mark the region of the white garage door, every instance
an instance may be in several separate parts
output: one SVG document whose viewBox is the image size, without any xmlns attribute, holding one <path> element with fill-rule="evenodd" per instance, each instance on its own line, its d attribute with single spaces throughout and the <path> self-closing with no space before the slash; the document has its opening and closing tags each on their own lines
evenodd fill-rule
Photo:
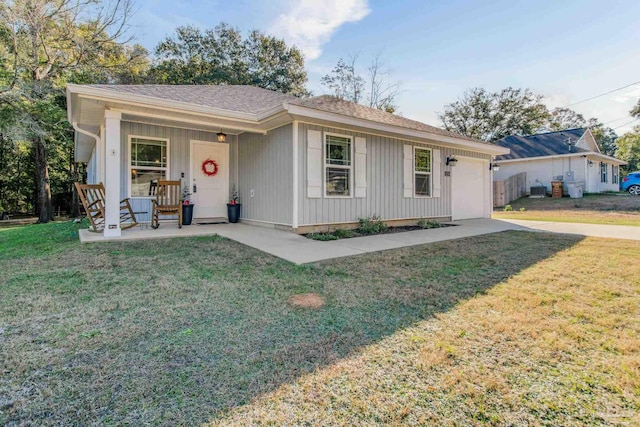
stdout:
<svg viewBox="0 0 640 427">
<path fill-rule="evenodd" d="M 452 182 L 452 216 L 453 220 L 467 219 L 489 217 L 489 200 L 487 200 L 489 196 L 487 190 L 489 182 L 489 167 L 487 162 L 468 159 L 458 158 L 457 164 L 451 168 Z"/>
</svg>

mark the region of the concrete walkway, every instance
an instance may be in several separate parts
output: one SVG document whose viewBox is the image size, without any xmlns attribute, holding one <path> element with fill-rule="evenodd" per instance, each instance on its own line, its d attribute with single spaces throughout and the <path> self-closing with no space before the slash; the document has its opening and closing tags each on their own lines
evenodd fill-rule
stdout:
<svg viewBox="0 0 640 427">
<path fill-rule="evenodd" d="M 640 240 L 640 226 L 607 225 L 575 223 L 552 222 L 521 220 L 506 220 L 502 219 L 492 221 L 499 221 L 522 227 L 523 230 L 568 234 L 572 234 L 595 237 L 635 240 Z"/>
<path fill-rule="evenodd" d="M 442 241 L 474 236 L 507 230 L 524 229 L 520 226 L 491 220 L 455 221 L 459 226 L 362 237 L 329 241 L 316 241 L 288 232 L 267 228 L 238 224 L 219 226 L 220 235 L 292 262 L 297 264 L 301 264 L 336 258 Z"/>
<path fill-rule="evenodd" d="M 575 234 L 590 236 L 640 240 L 640 227 L 584 224 L 510 220 L 477 219 L 452 222 L 457 226 L 436 229 L 422 230 L 362 237 L 323 242 L 312 240 L 290 232 L 275 229 L 243 224 L 197 225 L 186 226 L 179 230 L 176 224 L 162 224 L 159 229 L 137 229 L 123 231 L 122 237 L 105 239 L 101 234 L 80 230 L 80 238 L 81 242 L 119 241 L 209 235 L 219 235 L 297 264 L 301 264 L 348 256 L 475 236 L 510 230 Z"/>
</svg>

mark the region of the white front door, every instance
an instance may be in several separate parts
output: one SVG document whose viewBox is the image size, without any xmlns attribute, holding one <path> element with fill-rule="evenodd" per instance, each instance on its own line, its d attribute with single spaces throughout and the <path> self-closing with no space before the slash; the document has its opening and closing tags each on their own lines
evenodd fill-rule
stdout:
<svg viewBox="0 0 640 427">
<path fill-rule="evenodd" d="M 191 157 L 190 161 L 191 167 L 191 199 L 194 204 L 194 218 L 214 218 L 227 217 L 226 205 L 229 195 L 229 144 L 198 141 L 191 141 Z"/>
<path fill-rule="evenodd" d="M 488 191 L 490 173 L 487 161 L 481 161 L 469 158 L 462 158 L 458 157 L 458 161 L 456 165 L 451 167 L 452 183 L 452 219 L 457 220 L 490 217 L 490 197 Z"/>
</svg>

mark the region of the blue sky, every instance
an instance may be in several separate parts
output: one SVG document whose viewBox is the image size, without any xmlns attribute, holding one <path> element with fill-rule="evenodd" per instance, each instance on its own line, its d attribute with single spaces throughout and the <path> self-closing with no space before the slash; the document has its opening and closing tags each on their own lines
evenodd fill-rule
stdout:
<svg viewBox="0 0 640 427">
<path fill-rule="evenodd" d="M 493 91 L 509 86 L 527 88 L 545 96 L 545 102 L 551 107 L 567 105 L 640 80 L 640 2 L 636 1 L 487 1 L 441 1 L 293 0 L 249 1 L 187 0 L 137 0 L 132 32 L 138 41 L 150 50 L 178 26 L 187 24 L 209 29 L 224 21 L 246 32 L 255 28 L 280 37 L 301 48 L 306 55 L 310 89 L 317 95 L 326 93 L 319 79 L 333 67 L 339 58 L 358 53 L 362 73 L 374 55 L 379 53 L 392 70 L 394 79 L 404 82 L 399 98 L 400 115 L 439 126 L 437 114 L 448 103 L 455 101 L 468 88 L 479 86 Z M 629 123 L 628 112 L 640 96 L 640 83 L 607 96 L 570 107 L 588 117 L 597 117 L 621 134 L 640 122 Z"/>
</svg>

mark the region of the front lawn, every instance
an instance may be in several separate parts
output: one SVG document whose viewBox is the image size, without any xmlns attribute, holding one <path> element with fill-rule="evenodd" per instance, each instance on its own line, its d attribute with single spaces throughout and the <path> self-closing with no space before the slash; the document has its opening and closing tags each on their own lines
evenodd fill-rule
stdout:
<svg viewBox="0 0 640 427">
<path fill-rule="evenodd" d="M 509 232 L 296 266 L 226 239 L 213 237 L 78 245 L 73 224 L 58 223 L 0 230 L 0 424 L 74 425 L 113 424 L 297 424 L 530 424 L 567 425 L 639 423 L 640 400 L 640 265 L 636 262 L 640 243 L 539 233 Z M 321 295 L 326 305 L 314 309 L 289 306 L 290 296 L 310 292 Z"/>
<path fill-rule="evenodd" d="M 496 208 L 493 213 L 492 218 L 497 219 L 513 219 L 558 222 L 588 223 L 597 224 L 624 225 L 640 226 L 640 197 L 630 195 L 625 193 L 617 194 L 590 194 L 581 199 L 563 198 L 533 198 L 525 197 L 510 203 L 514 211 L 504 211 L 504 208 Z"/>
</svg>

